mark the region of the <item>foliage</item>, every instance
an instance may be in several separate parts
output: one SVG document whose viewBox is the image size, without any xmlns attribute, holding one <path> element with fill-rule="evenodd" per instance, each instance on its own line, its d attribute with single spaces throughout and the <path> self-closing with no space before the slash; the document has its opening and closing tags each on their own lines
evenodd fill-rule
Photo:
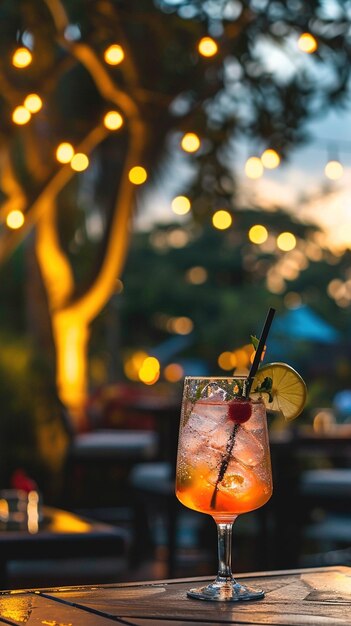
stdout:
<svg viewBox="0 0 351 626">
<path fill-rule="evenodd" d="M 43 219 L 38 202 L 61 176 L 68 178 L 52 200 L 60 245 L 72 268 L 72 287 L 64 294 L 68 308 L 89 291 L 93 280 L 101 273 L 106 259 L 117 244 L 108 240 L 118 210 L 125 210 L 125 204 L 116 201 L 121 186 L 125 186 L 124 164 L 136 119 L 146 131 L 139 160 L 148 169 L 150 182 L 161 186 L 166 166 L 180 153 L 179 143 L 184 132 L 194 131 L 202 138 L 201 148 L 196 154 L 182 155 L 193 174 L 185 181 L 179 177 L 179 184 L 192 201 L 192 217 L 204 230 L 189 229 L 193 240 L 187 248 L 169 250 L 166 255 L 147 246 L 147 235 L 136 236 L 125 273 L 126 290 L 122 300 L 123 346 L 163 340 L 165 332 L 154 324 L 154 312 L 160 311 L 172 315 L 191 314 L 196 330 L 195 340 L 200 356 L 214 364 L 215 352 L 234 338 L 240 342 L 251 335 L 269 302 L 281 307 L 281 295 L 268 293 L 264 280 L 274 260 L 269 254 L 255 255 L 234 229 L 223 235 L 208 228 L 208 218 L 216 207 L 228 207 L 242 232 L 256 215 L 251 211 L 240 210 L 235 173 L 237 141 L 245 139 L 259 146 L 276 148 L 285 160 L 293 147 L 307 140 L 306 123 L 334 107 L 346 107 L 350 67 L 350 1 L 336 2 L 332 16 L 324 0 L 248 0 L 244 1 L 152 0 L 4 0 L 0 6 L 0 126 L 2 223 L 12 205 L 24 211 L 25 225 L 15 232 L 2 225 L 0 232 L 0 258 L 5 273 L 10 266 L 9 256 L 26 241 L 18 287 L 14 316 L 8 313 L 8 300 L 1 301 L 0 316 L 3 330 L 22 337 L 28 332 L 37 339 L 33 343 L 43 358 L 51 356 L 40 330 L 59 309 L 47 298 L 30 298 L 34 291 L 24 290 L 23 281 L 31 285 L 40 278 L 34 259 L 35 229 Z M 66 175 L 70 166 L 59 166 L 54 155 L 58 143 L 69 140 L 79 149 L 87 148 L 92 163 L 86 173 Z M 11 122 L 12 111 L 31 91 L 41 94 L 44 105 L 27 126 L 17 126 Z M 127 101 L 128 120 L 118 132 L 102 130 L 103 115 Z M 184 282 L 184 272 L 194 264 L 200 265 L 205 257 L 210 281 L 195 287 Z M 34 62 L 26 69 L 17 70 L 10 61 L 19 44 L 32 48 Z M 288 224 L 300 238 L 309 237 L 310 229 L 277 212 L 263 216 L 266 224 L 277 221 Z M 118 42 L 126 52 L 122 65 L 106 66 L 102 57 L 108 45 Z M 302 32 L 311 32 L 319 44 L 312 58 L 299 53 L 296 42 Z M 211 35 L 218 42 L 218 53 L 209 59 L 201 57 L 196 46 L 203 35 Z M 142 190 L 128 196 L 128 209 L 143 210 Z M 129 236 L 127 219 L 117 233 L 123 248 Z M 328 301 L 324 310 L 331 318 L 337 309 Z M 30 299 L 32 314 L 26 317 L 23 301 Z M 304 289 L 302 273 L 295 283 L 297 291 Z M 13 297 L 14 284 L 7 284 L 6 292 Z M 273 60 L 279 52 L 282 63 L 274 65 Z M 316 284 L 322 280 L 316 263 Z M 62 281 L 57 281 L 52 291 L 59 290 Z M 105 309 L 100 317 L 106 319 L 110 311 Z M 308 269 L 313 281 L 313 262 Z"/>
</svg>

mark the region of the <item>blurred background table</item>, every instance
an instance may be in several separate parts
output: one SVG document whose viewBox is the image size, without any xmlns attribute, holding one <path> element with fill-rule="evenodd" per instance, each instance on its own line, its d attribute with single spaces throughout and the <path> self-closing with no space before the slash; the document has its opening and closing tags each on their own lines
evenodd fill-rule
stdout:
<svg viewBox="0 0 351 626">
<path fill-rule="evenodd" d="M 11 581 L 8 575 L 8 566 L 11 561 L 21 561 L 31 560 L 37 565 L 38 561 L 54 559 L 64 560 L 77 559 L 88 559 L 85 566 L 87 575 L 89 567 L 91 576 L 94 576 L 94 561 L 104 557 L 111 557 L 126 558 L 129 544 L 129 536 L 124 529 L 91 520 L 60 509 L 42 506 L 42 517 L 36 532 L 30 532 L 26 526 L 22 526 L 16 529 L 6 529 L 5 525 L 0 526 L 0 585 L 2 589 L 11 587 Z M 53 581 L 49 565 L 46 580 Z M 66 581 L 69 574 L 69 567 L 66 567 Z M 34 576 L 35 568 L 34 566 L 32 580 L 35 580 Z M 85 574 L 81 573 L 82 580 Z M 49 584 L 61 584 L 55 582 Z"/>
</svg>

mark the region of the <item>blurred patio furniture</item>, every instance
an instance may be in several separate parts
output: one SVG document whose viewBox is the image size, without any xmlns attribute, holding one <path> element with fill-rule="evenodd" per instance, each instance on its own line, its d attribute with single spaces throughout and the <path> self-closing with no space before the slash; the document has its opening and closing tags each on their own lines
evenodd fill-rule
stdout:
<svg viewBox="0 0 351 626">
<path fill-rule="evenodd" d="M 308 551 L 313 562 L 313 552 L 319 553 L 351 545 L 351 424 L 331 424 L 322 432 L 318 432 L 311 426 L 301 426 L 280 435 L 271 433 L 271 448 L 273 468 L 274 494 L 267 508 L 270 512 L 273 520 L 273 534 L 275 538 L 272 542 L 273 568 L 300 566 L 302 560 L 308 566 Z"/>
<path fill-rule="evenodd" d="M 180 393 L 179 389 L 163 403 L 157 403 L 153 405 L 154 414 L 157 420 L 161 443 L 160 450 L 160 457 L 156 462 L 135 464 L 130 473 L 129 483 L 134 497 L 135 515 L 135 532 L 136 542 L 134 556 L 134 561 L 139 564 L 155 547 L 152 536 L 152 525 L 155 515 L 161 516 L 165 530 L 167 552 L 168 576 L 173 577 L 175 570 L 176 548 L 176 540 L 179 512 L 182 508 L 175 495 L 175 472 L 180 413 Z"/>
<path fill-rule="evenodd" d="M 132 387 L 120 387 L 116 385 L 104 389 L 92 398 L 87 410 L 89 421 L 89 428 L 84 432 L 77 432 L 69 415 L 65 411 L 64 418 L 70 438 L 65 467 L 65 483 L 63 491 L 64 504 L 70 508 L 82 506 L 94 508 L 104 504 L 117 505 L 120 498 L 128 495 L 127 478 L 131 467 L 137 462 L 148 462 L 159 457 L 160 441 L 152 411 L 149 407 L 145 407 L 140 399 L 140 389 Z"/>
<path fill-rule="evenodd" d="M 10 564 L 17 564 L 17 576 L 20 575 L 19 563 L 26 561 L 31 561 L 31 584 L 34 584 L 36 573 L 40 580 L 40 585 L 56 585 L 68 580 L 70 575 L 70 566 L 63 561 L 80 560 L 85 564 L 80 569 L 80 582 L 86 581 L 89 575 L 91 582 L 98 582 L 98 560 L 108 556 L 117 559 L 122 559 L 127 563 L 130 539 L 130 535 L 124 529 L 100 523 L 87 519 L 64 510 L 43 506 L 34 515 L 25 511 L 26 518 L 23 522 L 17 519 L 8 521 L 1 515 L 0 520 L 0 585 L 1 589 L 10 588 L 19 582 L 12 582 L 10 574 Z M 61 572 L 56 579 L 53 575 L 51 564 L 51 559 L 59 559 L 62 564 Z M 43 562 L 38 569 L 38 561 Z M 79 577 L 75 582 L 79 583 Z"/>
</svg>

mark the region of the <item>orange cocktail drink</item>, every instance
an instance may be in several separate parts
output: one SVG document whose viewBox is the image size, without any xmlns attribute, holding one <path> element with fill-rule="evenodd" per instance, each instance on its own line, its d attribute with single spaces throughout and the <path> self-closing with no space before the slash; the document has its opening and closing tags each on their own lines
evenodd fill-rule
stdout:
<svg viewBox="0 0 351 626">
<path fill-rule="evenodd" d="M 259 508 L 268 501 L 272 493 L 271 468 L 265 405 L 261 399 L 250 399 L 243 402 L 240 398 L 227 400 L 221 387 L 215 389 L 213 385 L 209 397 L 196 400 L 188 399 L 184 402 L 182 414 L 178 451 L 176 493 L 179 500 L 187 507 L 211 515 L 217 519 L 232 517 Z M 223 477 L 219 476 L 222 467 Z"/>
</svg>

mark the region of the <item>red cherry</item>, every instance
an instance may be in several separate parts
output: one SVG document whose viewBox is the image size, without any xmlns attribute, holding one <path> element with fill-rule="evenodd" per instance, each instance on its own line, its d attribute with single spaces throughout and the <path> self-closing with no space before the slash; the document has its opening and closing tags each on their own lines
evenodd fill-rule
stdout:
<svg viewBox="0 0 351 626">
<path fill-rule="evenodd" d="M 246 422 L 250 418 L 252 411 L 251 405 L 250 401 L 243 399 L 240 398 L 233 400 L 228 403 L 228 418 L 232 421 L 239 424 Z"/>
</svg>

